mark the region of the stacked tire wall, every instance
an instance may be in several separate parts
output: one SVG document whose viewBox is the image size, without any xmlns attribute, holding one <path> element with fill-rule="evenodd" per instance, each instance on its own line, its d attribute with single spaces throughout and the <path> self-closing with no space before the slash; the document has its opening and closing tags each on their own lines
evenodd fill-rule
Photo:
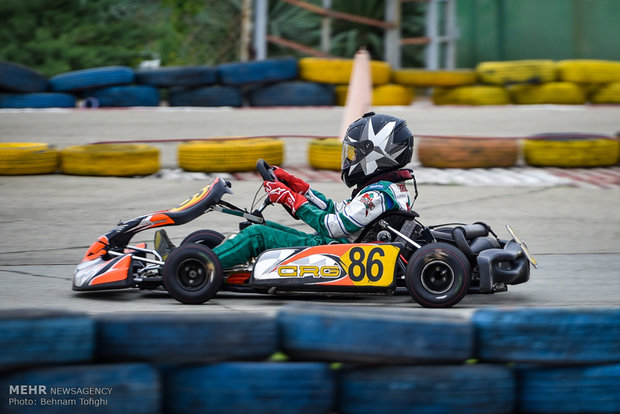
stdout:
<svg viewBox="0 0 620 414">
<path fill-rule="evenodd" d="M 545 308 L 479 309 L 470 318 L 459 314 L 421 310 L 291 304 L 285 306 L 275 315 L 201 314 L 87 315 L 63 312 L 9 311 L 0 312 L 0 402 L 3 413 L 65 413 L 69 404 L 74 412 L 135 413 L 383 413 L 613 413 L 620 412 L 620 309 L 557 309 Z"/>
<path fill-rule="evenodd" d="M 110 107 L 159 106 L 165 103 L 171 106 L 241 107 L 246 106 L 266 107 L 277 106 L 328 106 L 345 104 L 353 63 L 352 59 L 303 58 L 274 58 L 259 61 L 227 63 L 216 66 L 185 66 L 135 70 L 125 66 L 110 66 L 80 70 L 56 75 L 48 79 L 30 68 L 9 62 L 0 62 L 0 107 L 17 108 L 73 107 L 79 105 L 86 107 Z M 600 60 L 518 60 L 520 61 L 482 62 L 475 69 L 442 70 L 404 69 L 394 70 L 385 62 L 371 60 L 372 102 L 374 106 L 412 104 L 416 92 L 430 90 L 433 102 L 438 105 L 573 104 L 620 104 L 620 62 Z"/>
</svg>

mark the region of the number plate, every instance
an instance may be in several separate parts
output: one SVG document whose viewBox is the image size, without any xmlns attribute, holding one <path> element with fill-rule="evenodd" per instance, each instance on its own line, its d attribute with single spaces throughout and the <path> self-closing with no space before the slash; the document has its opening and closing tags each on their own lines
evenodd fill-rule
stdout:
<svg viewBox="0 0 620 414">
<path fill-rule="evenodd" d="M 520 247 L 531 264 L 535 267 L 536 269 L 538 264 L 536 260 L 531 254 L 525 243 L 519 238 L 514 230 L 510 225 L 506 225 L 506 227 L 508 231 L 513 239 Z"/>
</svg>

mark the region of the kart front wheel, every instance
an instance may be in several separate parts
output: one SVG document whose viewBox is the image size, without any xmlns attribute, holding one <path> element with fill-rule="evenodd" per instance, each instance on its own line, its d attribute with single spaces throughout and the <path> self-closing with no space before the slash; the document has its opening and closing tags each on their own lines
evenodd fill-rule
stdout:
<svg viewBox="0 0 620 414">
<path fill-rule="evenodd" d="M 412 255 L 406 270 L 405 281 L 407 289 L 414 300 L 424 307 L 435 308 L 450 307 L 462 300 L 468 290 L 471 274 L 471 268 L 467 257 L 456 247 L 446 243 L 431 243 L 423 246 Z"/>
<path fill-rule="evenodd" d="M 205 229 L 203 230 L 198 230 L 191 233 L 182 240 L 181 245 L 192 244 L 199 244 L 203 245 L 212 249 L 221 243 L 225 239 L 224 235 L 216 231 L 212 230 Z"/>
<path fill-rule="evenodd" d="M 187 244 L 179 247 L 170 253 L 162 269 L 163 281 L 164 286 L 171 296 L 180 302 L 187 304 L 202 304 L 216 295 L 222 283 L 222 269 L 219 259 L 211 249 L 199 244 Z"/>
</svg>

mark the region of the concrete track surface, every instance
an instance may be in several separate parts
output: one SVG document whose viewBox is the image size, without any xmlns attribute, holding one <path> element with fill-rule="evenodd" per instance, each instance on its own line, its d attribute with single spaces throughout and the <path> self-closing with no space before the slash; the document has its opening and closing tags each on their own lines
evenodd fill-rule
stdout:
<svg viewBox="0 0 620 414">
<path fill-rule="evenodd" d="M 205 185 L 203 180 L 189 180 L 183 175 L 166 179 L 154 177 L 137 178 L 82 177 L 55 174 L 40 176 L 0 177 L 0 309 L 9 309 L 26 307 L 70 309 L 94 313 L 111 311 L 240 312 L 276 311 L 283 303 L 308 301 L 337 304 L 418 308 L 405 291 L 391 297 L 300 295 L 296 296 L 250 295 L 223 292 L 211 301 L 199 306 L 181 305 L 162 291 L 114 291 L 79 294 L 71 291 L 71 275 L 89 245 L 118 222 L 149 212 L 170 208 Z M 620 188 L 589 188 L 566 186 L 443 186 L 422 184 L 416 207 L 424 224 L 485 221 L 505 238 L 504 224 L 511 224 L 528 244 L 540 264 L 528 283 L 510 288 L 508 292 L 491 295 L 469 295 L 454 308 L 463 312 L 490 306 L 618 307 L 620 291 Z M 303 134 L 335 135 L 339 129 L 343 108 L 195 109 L 159 109 L 43 111 L 0 111 L 0 142 L 47 142 L 62 147 L 105 140 L 178 139 L 239 135 Z M 409 107 L 378 108 L 377 112 L 389 113 L 406 119 L 414 133 L 433 135 L 474 135 L 512 137 L 544 132 L 593 132 L 613 135 L 620 127 L 620 107 L 554 106 L 474 108 L 438 107 L 417 104 Z M 235 231 L 238 221 L 219 213 L 210 213 L 184 226 L 168 228 L 168 232 L 175 243 L 196 229 L 210 228 L 225 232 Z M 233 194 L 226 200 L 242 207 L 249 207 L 261 183 L 257 178 L 233 181 Z M 305 150 L 306 142 L 297 138 L 286 139 L 286 157 L 284 165 L 294 168 L 307 165 Z M 344 198 L 349 192 L 343 184 L 334 182 L 315 182 L 316 188 L 335 199 Z M 267 209 L 266 217 L 310 231 L 303 223 L 294 221 L 278 205 Z M 161 144 L 163 168 L 175 168 L 176 143 Z M 136 240 L 152 242 L 152 231 L 138 234 Z"/>
</svg>

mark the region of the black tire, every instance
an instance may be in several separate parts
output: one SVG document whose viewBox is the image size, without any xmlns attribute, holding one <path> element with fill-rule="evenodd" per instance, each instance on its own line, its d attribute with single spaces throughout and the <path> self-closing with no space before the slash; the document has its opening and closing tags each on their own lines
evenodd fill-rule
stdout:
<svg viewBox="0 0 620 414">
<path fill-rule="evenodd" d="M 196 244 L 188 244 L 177 248 L 169 255 L 163 267 L 163 283 L 165 288 L 174 299 L 186 304 L 202 304 L 216 295 L 222 283 L 222 269 L 219 259 L 210 248 Z"/>
<path fill-rule="evenodd" d="M 275 58 L 257 61 L 228 63 L 218 66 L 218 71 L 219 83 L 226 85 L 233 85 L 237 86 L 255 83 L 260 83 L 277 82 L 294 79 L 298 78 L 298 67 L 296 58 Z"/>
<path fill-rule="evenodd" d="M 225 238 L 225 236 L 217 231 L 205 229 L 206 230 L 198 230 L 189 234 L 185 237 L 181 243 L 181 246 L 188 244 L 198 244 L 203 245 L 211 249 L 215 247 L 221 243 Z"/>
<path fill-rule="evenodd" d="M 249 97 L 250 105 L 263 107 L 267 106 L 333 106 L 335 103 L 335 95 L 333 85 L 300 81 L 291 81 L 289 82 L 281 82 L 266 86 L 257 88 L 251 91 Z"/>
<path fill-rule="evenodd" d="M 33 69 L 11 62 L 0 61 L 0 90 L 4 90 L 27 93 L 38 92 L 44 92 L 47 88 L 47 78 Z"/>
<path fill-rule="evenodd" d="M 0 108 L 74 108 L 76 105 L 76 100 L 74 96 L 66 93 L 61 93 L 39 92 L 40 93 L 6 94 L 0 94 Z"/>
<path fill-rule="evenodd" d="M 407 289 L 414 300 L 424 307 L 436 308 L 450 307 L 461 301 L 467 293 L 471 275 L 471 269 L 468 259 L 458 248 L 446 243 L 439 242 L 425 245 L 416 251 L 410 258 L 405 277 Z"/>
<path fill-rule="evenodd" d="M 115 86 L 93 90 L 86 94 L 86 98 L 95 99 L 98 107 L 121 107 L 144 106 L 159 106 L 160 99 L 158 90 L 154 87 L 145 85 L 131 86 Z"/>
<path fill-rule="evenodd" d="M 172 106 L 205 107 L 218 107 L 222 106 L 241 107 L 243 104 L 243 95 L 240 88 L 232 86 L 227 86 L 216 85 L 212 86 L 200 87 L 193 89 L 179 87 L 171 88 L 168 95 L 169 105 Z"/>
<path fill-rule="evenodd" d="M 278 349 L 278 332 L 275 317 L 261 313 L 248 314 L 241 318 L 238 313 L 172 313 L 146 312 L 138 314 L 107 314 L 98 316 L 96 320 L 97 343 L 96 360 L 100 362 L 131 361 L 146 361 L 157 364 L 174 364 L 248 360 L 261 361 L 274 354 Z"/>
<path fill-rule="evenodd" d="M 63 311 L 21 310 L 5 310 L 0 313 L 0 369 L 10 368 L 18 366 L 38 364 L 88 362 L 92 360 L 95 351 L 96 329 L 94 320 L 86 315 Z"/>
<path fill-rule="evenodd" d="M 315 363 L 233 362 L 224 362 L 219 364 L 184 366 L 176 367 L 164 373 L 164 404 L 163 411 L 170 414 L 217 413 L 242 414 L 311 414 L 332 412 L 335 395 L 335 386 L 332 372 L 327 364 Z"/>
<path fill-rule="evenodd" d="M 286 305 L 276 314 L 280 336 L 280 349 L 293 358 L 301 360 L 385 364 L 440 363 L 450 362 L 459 363 L 473 357 L 473 327 L 468 319 L 459 315 L 433 313 L 419 309 L 400 310 L 378 309 L 376 307 L 304 305 Z"/>
<path fill-rule="evenodd" d="M 110 66 L 73 71 L 57 75 L 49 79 L 50 88 L 54 91 L 61 91 L 73 92 L 109 86 L 131 84 L 134 80 L 135 76 L 134 72 L 131 68 L 123 66 Z"/>
<path fill-rule="evenodd" d="M 136 71 L 136 84 L 149 85 L 159 87 L 186 86 L 197 86 L 214 84 L 217 80 L 217 69 L 209 66 L 175 66 L 171 67 L 163 67 L 152 69 L 147 69 Z"/>
<path fill-rule="evenodd" d="M 514 411 L 516 386 L 512 371 L 507 367 L 475 364 L 471 365 L 425 366 L 363 367 L 343 370 L 338 379 L 339 388 L 337 412 L 344 414 L 352 413 L 361 414 L 410 414 L 454 413 L 465 414 L 491 414 L 510 413 Z"/>
</svg>

